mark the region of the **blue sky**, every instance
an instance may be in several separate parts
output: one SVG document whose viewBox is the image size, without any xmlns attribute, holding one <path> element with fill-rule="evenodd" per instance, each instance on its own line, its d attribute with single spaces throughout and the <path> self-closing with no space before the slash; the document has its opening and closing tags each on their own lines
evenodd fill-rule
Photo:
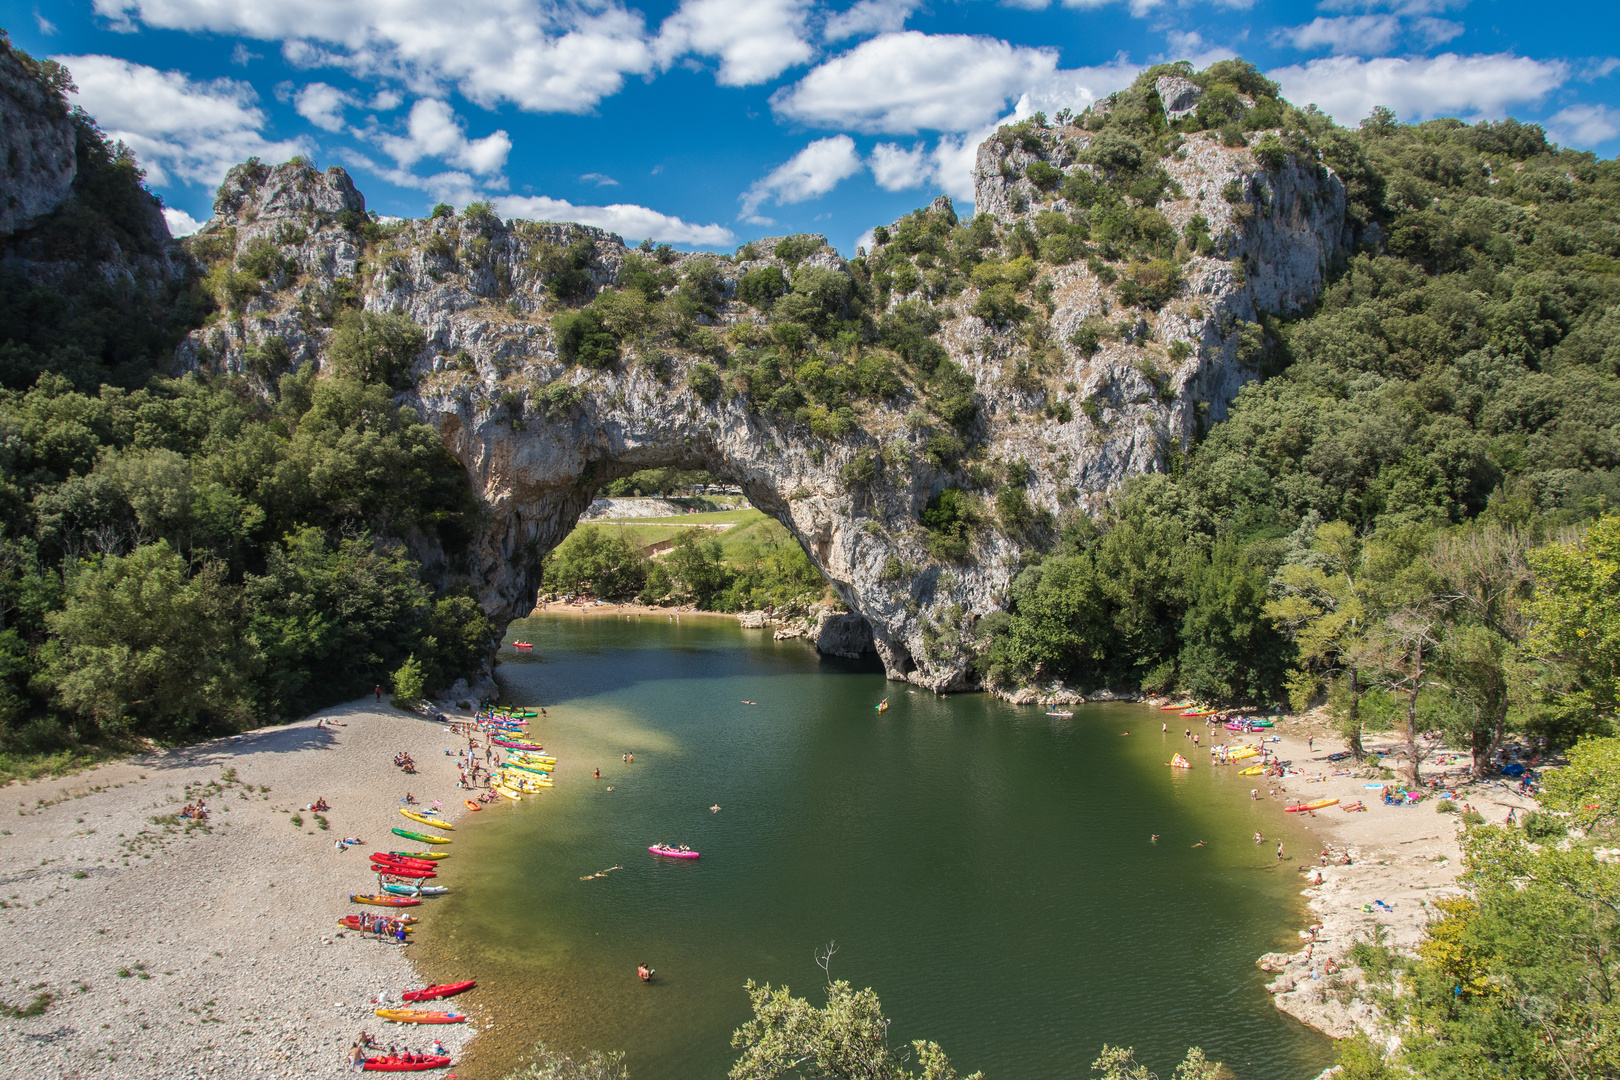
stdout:
<svg viewBox="0 0 1620 1080">
<path fill-rule="evenodd" d="M 1503 0 L 956 0 L 836 0 L 670 0 L 633 7 L 617 0 L 63 0 L 40 4 L 2 0 L 0 22 L 20 47 L 67 63 L 79 87 L 78 101 L 107 131 L 135 148 L 178 233 L 208 218 L 214 187 L 230 165 L 251 155 L 278 162 L 297 152 L 349 170 L 374 211 L 419 217 L 437 202 L 490 198 L 506 216 L 589 222 L 625 235 L 723 251 L 753 237 L 813 230 L 849 252 L 865 232 L 945 193 L 970 207 L 972 149 L 1000 120 L 1086 103 L 1124 85 L 1147 63 L 1243 56 L 1267 71 L 1296 103 L 1314 102 L 1347 125 L 1383 103 L 1408 120 L 1440 115 L 1535 119 L 1563 143 L 1612 157 L 1620 147 L 1620 6 L 1555 0 L 1533 4 Z"/>
</svg>

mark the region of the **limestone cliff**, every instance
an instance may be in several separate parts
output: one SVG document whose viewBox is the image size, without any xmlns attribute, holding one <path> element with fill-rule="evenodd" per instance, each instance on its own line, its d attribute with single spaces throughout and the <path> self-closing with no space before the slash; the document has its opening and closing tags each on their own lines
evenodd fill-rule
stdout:
<svg viewBox="0 0 1620 1080">
<path fill-rule="evenodd" d="M 77 173 L 75 123 L 59 92 L 42 79 L 38 64 L 0 43 L 0 150 L 0 189 L 5 196 L 0 205 L 0 236 L 25 228 L 57 208 L 68 196 Z"/>
<path fill-rule="evenodd" d="M 222 186 L 215 217 L 190 245 L 204 259 L 237 267 L 231 308 L 181 346 L 178 365 L 241 372 L 267 381 L 300 362 L 330 363 L 331 326 L 349 309 L 407 315 L 426 335 L 400 398 L 435 423 L 486 507 L 470 551 L 453 559 L 418 540 L 417 554 L 444 583 L 471 583 L 498 624 L 532 609 L 544 555 L 568 534 L 602 484 L 643 467 L 708 468 L 790 529 L 851 610 L 864 618 L 889 674 L 939 691 L 968 685 L 976 619 L 1001 607 L 1022 546 L 1045 516 L 1094 505 L 1132 474 L 1163 469 L 1201 425 L 1220 420 L 1236 390 L 1259 374 L 1258 317 L 1309 302 L 1344 242 L 1344 189 L 1316 162 L 1258 161 L 1252 150 L 1193 135 L 1165 165 L 1173 182 L 1157 209 L 1177 231 L 1205 232 L 1177 256 L 1184 287 L 1160 304 L 1125 306 L 1106 266 L 1076 261 L 1041 266 L 1026 318 L 988 322 L 974 310 L 985 285 L 941 278 L 921 262 L 890 288 L 871 285 L 887 245 L 850 264 L 816 237 L 748 244 L 734 256 L 644 253 L 637 261 L 682 274 L 710 260 L 715 295 L 689 306 L 690 324 L 668 333 L 628 290 L 605 318 L 624 321 L 617 362 L 574 363 L 551 320 L 619 281 L 631 254 L 617 237 L 579 226 L 498 220 L 487 211 L 396 223 L 376 223 L 341 169 L 318 173 L 304 164 L 236 167 Z M 869 297 L 868 322 L 925 299 L 941 320 L 934 339 L 972 379 L 973 417 L 957 430 L 968 450 L 944 456 L 935 449 L 950 432 L 919 385 L 904 381 L 826 421 L 826 410 L 763 400 L 728 349 L 771 341 L 762 307 L 738 294 L 745 274 L 775 266 L 790 274 L 817 266 Z M 977 205 L 996 238 L 1039 229 L 1071 208 L 1036 162 L 1065 176 L 1099 169 L 1079 162 L 1090 137 L 1076 128 L 1052 128 L 989 141 L 978 150 Z M 945 488 L 964 489 L 980 511 L 965 551 L 933 556 L 920 512 Z M 986 508 L 985 476 L 1017 466 L 1034 524 L 1015 525 Z M 853 336 L 815 363 L 851 363 L 878 343 Z M 856 651 L 863 635 L 840 624 L 839 651 Z M 931 208 L 935 223 L 956 221 L 947 199 Z M 673 284 L 642 284 L 638 295 L 674 295 Z"/>
</svg>

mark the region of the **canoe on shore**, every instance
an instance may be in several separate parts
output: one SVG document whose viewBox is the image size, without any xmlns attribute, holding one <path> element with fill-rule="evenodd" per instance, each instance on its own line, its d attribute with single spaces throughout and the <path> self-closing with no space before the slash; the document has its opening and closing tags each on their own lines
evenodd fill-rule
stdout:
<svg viewBox="0 0 1620 1080">
<path fill-rule="evenodd" d="M 448 844 L 452 842 L 450 838 L 436 836 L 418 833 L 394 827 L 391 832 L 406 839 L 429 844 Z"/>
<path fill-rule="evenodd" d="M 1190 708 L 1195 704 L 1191 702 L 1183 702 L 1175 704 L 1165 705 L 1159 707 L 1160 711 L 1178 711 Z"/>
<path fill-rule="evenodd" d="M 1339 798 L 1333 797 L 1285 807 L 1285 811 L 1290 813 L 1310 811 L 1338 804 Z"/>
<path fill-rule="evenodd" d="M 436 872 L 399 864 L 388 863 L 374 864 L 370 868 L 373 873 L 418 880 L 436 878 Z"/>
<path fill-rule="evenodd" d="M 448 1068 L 452 1060 L 449 1056 L 423 1056 L 419 1055 L 397 1056 L 384 1055 L 379 1057 L 365 1059 L 361 1066 L 363 1071 L 424 1071 Z"/>
<path fill-rule="evenodd" d="M 431 862 L 445 859 L 449 857 L 449 853 L 428 851 L 424 852 L 414 852 L 392 851 L 386 854 L 397 859 L 404 859 Z"/>
<path fill-rule="evenodd" d="M 1257 775 L 1265 771 L 1266 766 L 1258 765 L 1246 768 L 1240 771 L 1240 775 Z"/>
<path fill-rule="evenodd" d="M 467 1020 L 467 1015 L 441 1011 L 406 1009 L 380 1008 L 374 1011 L 378 1017 L 396 1022 L 426 1024 L 462 1023 Z"/>
<path fill-rule="evenodd" d="M 391 907 L 419 906 L 421 900 L 385 894 L 350 894 L 351 902 L 376 906 Z"/>
<path fill-rule="evenodd" d="M 402 996 L 404 1000 L 412 1002 L 444 998 L 470 990 L 476 986 L 476 980 L 466 980 L 459 982 L 431 986 L 420 990 L 406 991 Z"/>
<path fill-rule="evenodd" d="M 428 825 L 448 831 L 453 831 L 453 825 L 434 816 L 402 808 L 398 811 L 404 816 L 419 823 Z"/>
<path fill-rule="evenodd" d="M 422 857 L 393 853 L 373 852 L 370 857 L 372 864 L 378 864 L 408 866 L 425 870 L 436 871 L 437 867 L 436 862 Z"/>
<path fill-rule="evenodd" d="M 350 915 L 337 919 L 339 925 L 349 929 L 365 932 L 382 932 L 377 930 L 365 931 L 361 923 L 360 917 L 356 915 Z M 392 921 L 405 923 L 404 928 L 407 934 L 414 932 L 414 926 L 410 925 L 417 921 L 414 917 L 404 916 L 388 916 Z"/>
</svg>

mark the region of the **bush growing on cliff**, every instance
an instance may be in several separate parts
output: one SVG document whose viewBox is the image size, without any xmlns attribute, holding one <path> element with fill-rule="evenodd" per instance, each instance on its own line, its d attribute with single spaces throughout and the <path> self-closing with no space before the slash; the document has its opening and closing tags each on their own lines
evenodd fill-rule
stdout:
<svg viewBox="0 0 1620 1080">
<path fill-rule="evenodd" d="M 619 341 L 609 329 L 602 313 L 589 307 L 575 312 L 562 312 L 553 317 L 552 326 L 556 341 L 559 358 L 567 362 L 600 369 L 611 367 L 619 361 Z"/>
<path fill-rule="evenodd" d="M 425 346 L 425 333 L 406 315 L 352 311 L 343 315 L 337 325 L 328 346 L 328 354 L 340 377 L 352 379 L 362 383 L 379 383 L 394 389 L 404 389 L 410 382 L 412 365 Z"/>
</svg>

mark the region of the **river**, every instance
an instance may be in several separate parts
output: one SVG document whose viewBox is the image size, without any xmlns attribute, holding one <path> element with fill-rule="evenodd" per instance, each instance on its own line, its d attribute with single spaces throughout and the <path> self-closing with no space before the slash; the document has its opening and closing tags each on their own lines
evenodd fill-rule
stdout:
<svg viewBox="0 0 1620 1080">
<path fill-rule="evenodd" d="M 670 620 L 554 614 L 513 623 L 508 638 L 534 642 L 532 655 L 502 650 L 503 700 L 548 707 L 530 729 L 559 759 L 555 788 L 517 804 L 503 800 L 460 828 L 443 879 L 453 890 L 425 913 L 421 950 L 433 978 L 476 978 L 497 1022 L 457 1070 L 467 1080 L 497 1080 L 541 1037 L 554 1048 L 624 1050 L 634 1080 L 719 1080 L 735 1057 L 729 1034 L 750 1015 L 744 981 L 772 982 L 822 1004 L 819 952 L 836 942 L 830 974 L 879 993 L 896 1043 L 922 1037 L 940 1042 L 962 1073 L 982 1068 L 989 1080 L 1066 1080 L 1084 1075 L 1103 1042 L 1135 1046 L 1143 1063 L 1166 1077 L 1189 1045 L 1199 1045 L 1248 1080 L 1304 1080 L 1333 1060 L 1329 1041 L 1274 1009 L 1254 959 L 1293 942 L 1305 915 L 1292 858 L 1309 855 L 1310 835 L 1247 796 L 1254 779 L 1211 767 L 1176 728 L 1161 735 L 1162 713 L 1135 704 L 1086 705 L 1067 720 L 977 694 L 941 697 L 885 681 L 879 666 L 820 658 L 810 646 L 709 616 Z M 701 850 L 697 863 L 657 859 L 645 849 L 660 840 Z M 1176 750 L 1195 762 L 1190 773 L 1164 766 Z M 650 987 L 634 977 L 642 960 L 658 971 Z M 1279 838 L 1289 846 L 1286 868 L 1274 856 Z"/>
</svg>

